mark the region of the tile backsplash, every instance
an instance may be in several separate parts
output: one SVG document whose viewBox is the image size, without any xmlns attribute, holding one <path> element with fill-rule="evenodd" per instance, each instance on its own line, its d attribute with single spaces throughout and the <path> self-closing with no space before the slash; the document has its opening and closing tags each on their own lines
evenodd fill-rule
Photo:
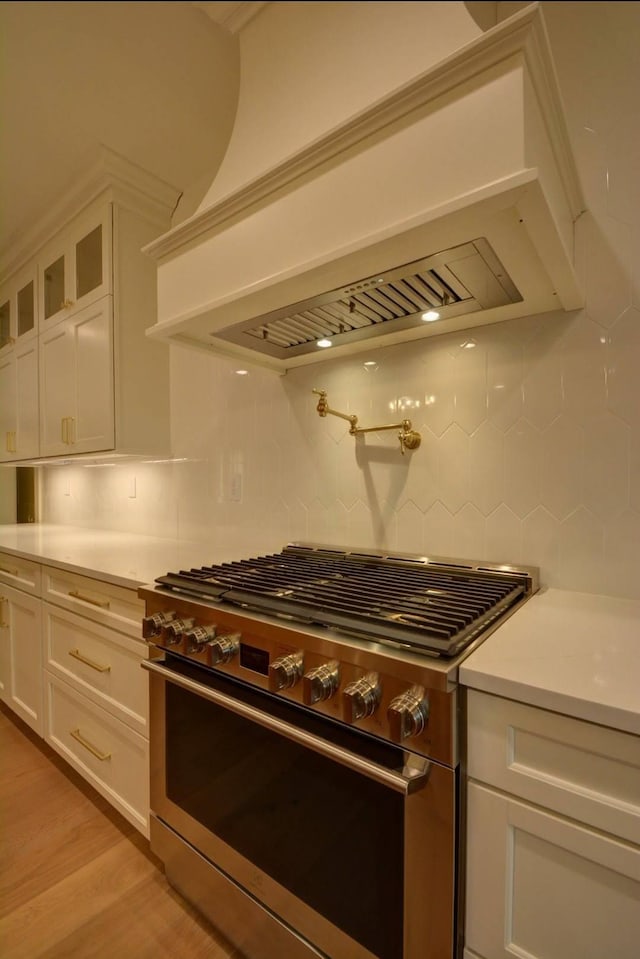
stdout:
<svg viewBox="0 0 640 959">
<path fill-rule="evenodd" d="M 640 599 L 640 213 L 637 184 L 640 137 L 637 106 L 628 115 L 599 120 L 598 130 L 574 114 L 572 136 L 588 209 L 576 222 L 576 269 L 585 291 L 585 309 L 571 313 L 546 314 L 438 336 L 299 368 L 282 377 L 258 368 L 241 377 L 232 361 L 184 348 L 171 346 L 172 460 L 166 462 L 44 468 L 42 521 L 137 532 L 177 538 L 192 550 L 193 564 L 278 550 L 294 539 L 540 566 L 543 585 Z M 402 456 L 395 430 L 352 437 L 344 420 L 318 416 L 313 388 L 326 389 L 331 407 L 358 416 L 360 426 L 394 423 L 408 417 L 422 436 L 420 448 Z"/>
</svg>

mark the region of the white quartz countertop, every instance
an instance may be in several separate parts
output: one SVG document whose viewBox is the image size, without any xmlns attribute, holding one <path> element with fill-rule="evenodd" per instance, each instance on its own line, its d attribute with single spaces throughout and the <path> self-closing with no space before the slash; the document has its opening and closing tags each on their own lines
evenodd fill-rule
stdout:
<svg viewBox="0 0 640 959">
<path fill-rule="evenodd" d="M 43 564 L 90 576 L 128 588 L 132 588 L 151 583 L 158 576 L 177 569 L 219 561 L 210 547 L 205 558 L 202 548 L 174 540 L 130 533 L 44 524 L 17 524 L 12 525 L 0 525 L 0 550 Z"/>
<path fill-rule="evenodd" d="M 466 686 L 610 727 L 640 735 L 640 601 L 552 589 L 542 589 L 493 633 L 461 664 L 459 674 L 460 682 Z"/>
</svg>

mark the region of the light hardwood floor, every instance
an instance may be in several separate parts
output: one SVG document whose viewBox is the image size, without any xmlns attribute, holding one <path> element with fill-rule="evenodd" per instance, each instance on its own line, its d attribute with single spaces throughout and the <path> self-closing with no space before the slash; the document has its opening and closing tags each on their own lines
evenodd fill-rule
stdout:
<svg viewBox="0 0 640 959">
<path fill-rule="evenodd" d="M 150 851 L 148 842 L 70 767 L 7 708 L 0 703 L 0 956 L 4 959 L 240 959 L 239 955 L 168 885 L 159 862 Z"/>
</svg>

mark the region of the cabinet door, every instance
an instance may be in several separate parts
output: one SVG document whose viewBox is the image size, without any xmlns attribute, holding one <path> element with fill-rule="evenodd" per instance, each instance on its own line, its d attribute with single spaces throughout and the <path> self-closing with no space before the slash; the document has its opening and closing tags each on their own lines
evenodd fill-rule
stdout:
<svg viewBox="0 0 640 959">
<path fill-rule="evenodd" d="M 9 354 L 0 353 L 0 462 L 10 461 L 15 458 L 16 442 L 16 368 L 15 353 L 13 349 Z"/>
<path fill-rule="evenodd" d="M 37 338 L 32 338 L 24 342 L 20 339 L 15 349 L 16 381 L 16 426 L 15 459 L 23 459 L 39 455 L 38 352 Z"/>
<path fill-rule="evenodd" d="M 640 936 L 640 847 L 623 842 L 527 803 L 521 802 L 473 782 L 468 787 L 467 823 L 466 944 L 469 950 L 492 959 L 604 959 L 637 959 Z"/>
<path fill-rule="evenodd" d="M 39 275 L 41 332 L 106 295 L 112 292 L 112 214 L 111 203 L 92 207 L 75 220 L 70 228 L 60 233 L 45 249 L 40 256 Z"/>
<path fill-rule="evenodd" d="M 100 451 L 114 448 L 114 414 L 113 321 L 112 298 L 107 296 L 95 304 L 77 313 L 40 335 L 40 455 L 57 455 Z"/>
<path fill-rule="evenodd" d="M 8 706 L 39 735 L 43 735 L 43 698 L 41 620 L 41 604 L 40 599 L 0 584 L 1 609 L 0 614 L 0 641 L 2 648 L 0 655 L 1 685 L 0 694 Z"/>
</svg>

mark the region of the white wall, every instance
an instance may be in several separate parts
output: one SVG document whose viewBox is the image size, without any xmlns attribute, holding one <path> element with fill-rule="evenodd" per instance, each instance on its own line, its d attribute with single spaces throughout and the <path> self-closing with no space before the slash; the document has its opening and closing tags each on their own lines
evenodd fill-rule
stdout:
<svg viewBox="0 0 640 959">
<path fill-rule="evenodd" d="M 589 211 L 577 222 L 577 270 L 587 293 L 583 311 L 533 317 L 376 351 L 360 357 L 299 368 L 283 378 L 257 369 L 240 378 L 229 361 L 171 346 L 172 427 L 176 462 L 130 466 L 46 468 L 43 520 L 172 536 L 193 544 L 194 563 L 225 551 L 230 559 L 276 549 L 295 539 L 539 565 L 546 585 L 640 598 L 638 559 L 640 545 L 640 114 L 635 93 L 640 87 L 640 64 L 632 37 L 640 35 L 640 5 L 621 3 L 543 3 L 567 111 L 568 122 Z M 422 447 L 402 457 L 393 432 L 353 439 L 342 419 L 318 417 L 313 387 L 327 389 L 332 407 L 357 414 L 363 426 L 409 417 L 422 435 Z M 365 359 L 376 359 L 377 369 L 364 368 Z"/>
</svg>

